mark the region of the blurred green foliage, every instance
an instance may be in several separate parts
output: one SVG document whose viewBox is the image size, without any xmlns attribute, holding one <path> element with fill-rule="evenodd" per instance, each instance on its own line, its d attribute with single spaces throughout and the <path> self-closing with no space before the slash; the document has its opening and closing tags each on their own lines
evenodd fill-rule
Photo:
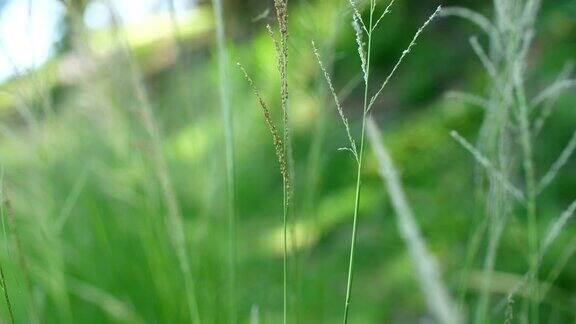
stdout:
<svg viewBox="0 0 576 324">
<path fill-rule="evenodd" d="M 8 211 L 4 207 L 0 255 L 17 322 L 27 322 L 33 309 L 45 323 L 156 322 L 171 323 L 188 322 L 181 276 L 163 220 L 166 213 L 151 166 L 150 141 L 143 129 L 124 56 L 117 48 L 98 49 L 100 36 L 111 45 L 119 42 L 106 31 L 92 36 L 94 55 L 83 61 L 87 71 L 71 82 L 51 81 L 59 70 L 43 69 L 37 74 L 12 80 L 2 86 L 2 132 L 0 150 L 4 181 L 3 197 L 10 200 L 33 288 L 30 303 L 14 234 L 8 227 Z M 360 68 L 346 1 L 300 1 L 290 1 L 290 80 L 296 167 L 294 224 L 299 248 L 290 258 L 290 314 L 301 323 L 332 323 L 340 320 L 345 291 L 345 281 L 353 205 L 353 162 L 347 153 L 337 151 L 347 140 L 313 57 L 310 42 L 313 38 L 333 63 L 333 74 L 338 90 L 357 83 Z M 384 127 L 385 139 L 399 168 L 424 234 L 441 265 L 445 278 L 455 295 L 459 291 L 470 237 L 483 221 L 482 203 L 475 200 L 473 159 L 449 138 L 449 131 L 455 129 L 473 140 L 482 117 L 482 109 L 446 99 L 443 94 L 452 89 L 482 94 L 488 81 L 466 40 L 480 31 L 454 18 L 436 21 L 423 37 L 377 105 L 374 113 Z M 206 323 L 224 323 L 228 319 L 226 274 L 227 240 L 224 188 L 223 132 L 220 121 L 210 10 L 203 6 L 183 30 L 185 49 L 177 57 L 170 29 L 146 42 L 137 41 L 151 35 L 140 29 L 141 37 L 128 33 L 164 136 L 164 151 L 183 214 L 202 320 Z M 230 63 L 237 166 L 239 318 L 244 324 L 257 311 L 262 323 L 279 323 L 282 309 L 281 183 L 271 141 L 256 101 L 239 71 Z M 365 170 L 358 245 L 356 282 L 351 318 L 352 323 L 417 322 L 427 317 L 427 312 L 373 159 L 370 155 Z M 245 64 L 278 119 L 280 115 L 274 48 L 263 26 L 273 20 L 271 3 L 232 1 L 225 3 L 229 15 L 230 59 Z M 539 21 L 539 34 L 531 59 L 528 87 L 536 93 L 552 81 L 565 63 L 576 54 L 576 9 L 573 1 L 547 1 Z M 375 85 L 385 75 L 436 2 L 400 1 L 383 23 L 375 43 Z M 576 118 L 573 91 L 558 102 L 557 111 L 536 143 L 539 175 L 556 158 L 573 132 Z M 496 275 L 511 287 L 525 271 L 527 259 L 524 216 L 519 209 L 504 234 Z M 541 232 L 576 197 L 576 169 L 573 160 L 544 196 L 540 212 Z M 576 264 L 572 259 L 554 285 L 555 291 L 544 301 L 545 315 L 563 322 L 573 319 Z M 355 133 L 359 133 L 360 87 L 354 87 L 344 103 Z M 571 223 L 542 264 L 545 275 L 576 231 Z M 448 0 L 444 5 L 468 5 L 489 15 L 489 2 Z M 480 274 L 484 247 L 470 265 L 474 276 Z M 478 287 L 472 279 L 465 298 L 472 307 Z M 311 167 L 315 147 L 320 147 L 318 170 Z M 0 302 L 0 317 L 8 320 L 5 304 Z M 252 20 L 269 7 L 270 14 L 259 21 Z M 54 60 L 64 62 L 69 51 Z M 495 294 L 503 295 L 502 287 L 494 287 Z M 504 318 L 500 309 L 494 319 Z"/>
</svg>

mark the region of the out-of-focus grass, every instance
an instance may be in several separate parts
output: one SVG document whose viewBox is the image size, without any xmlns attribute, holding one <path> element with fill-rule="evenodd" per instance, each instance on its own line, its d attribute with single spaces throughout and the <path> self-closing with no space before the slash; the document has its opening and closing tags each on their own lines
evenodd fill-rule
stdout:
<svg viewBox="0 0 576 324">
<path fill-rule="evenodd" d="M 42 72 L 36 76 L 53 90 L 55 114 L 47 119 L 34 96 L 20 98 L 32 108 L 40 127 L 30 130 L 14 110 L 16 103 L 8 100 L 3 111 L 0 157 L 5 176 L 5 197 L 10 198 L 34 288 L 34 302 L 43 322 L 137 322 L 187 322 L 182 286 L 183 282 L 162 221 L 166 212 L 150 164 L 145 134 L 135 113 L 134 94 L 129 90 L 124 63 L 112 48 L 110 54 L 98 58 L 96 70 L 83 81 L 55 87 Z M 452 44 L 441 36 L 454 28 L 444 21 L 423 40 L 375 111 L 379 120 L 386 123 L 387 140 L 431 250 L 438 256 L 447 283 L 456 291 L 469 236 L 481 220 L 473 199 L 472 161 L 448 136 L 452 128 L 468 136 L 476 133 L 482 110 L 442 99 L 442 92 L 461 82 L 480 84 L 479 68 L 464 66 L 465 76 L 449 71 L 437 77 L 422 75 L 429 62 L 437 62 L 436 72 L 450 55 Z M 172 50 L 169 33 L 133 42 L 138 62 L 146 73 L 149 93 L 164 136 L 163 147 L 183 215 L 202 318 L 206 323 L 225 322 L 228 314 L 222 309 L 226 295 L 226 219 L 222 133 L 217 102 L 217 74 L 211 48 L 200 46 L 210 30 L 211 18 L 202 18 L 185 41 L 191 44 L 184 59 L 154 68 L 148 58 L 169 56 Z M 346 141 L 333 106 L 324 106 L 314 89 L 319 76 L 308 41 L 326 39 L 336 7 L 325 0 L 311 5 L 294 6 L 291 16 L 291 62 L 297 62 L 290 71 L 297 176 L 307 168 L 310 143 L 320 110 L 328 111 L 319 194 L 308 212 L 299 211 L 297 227 L 304 270 L 290 288 L 297 298 L 302 323 L 340 321 L 345 279 L 353 194 L 353 166 L 347 154 L 336 151 Z M 238 228 L 238 311 L 240 322 L 247 322 L 251 309 L 257 304 L 262 322 L 277 323 L 282 315 L 282 260 L 281 185 L 273 152 L 259 110 L 240 74 L 231 74 L 232 104 L 236 120 Z M 414 322 L 427 315 L 413 276 L 410 261 L 395 226 L 392 211 L 378 179 L 376 163 L 369 154 L 363 173 L 365 190 L 359 231 L 355 303 L 350 322 Z M 273 47 L 264 31 L 244 41 L 231 44 L 231 57 L 246 64 L 277 114 L 278 106 Z M 29 312 L 28 299 L 13 239 L 7 227 L 0 237 L 0 253 L 17 321 L 26 323 Z M 536 156 L 544 162 L 553 161 L 570 135 L 574 125 L 573 94 L 562 99 L 548 129 L 537 140 L 544 142 Z M 508 274 L 523 274 L 525 267 L 524 220 L 518 211 L 505 234 L 497 267 L 504 281 L 519 279 Z M 576 191 L 573 161 L 543 199 L 541 224 L 558 215 Z M 335 85 L 340 88 L 356 75 L 346 67 L 356 63 L 353 33 L 344 20 L 336 42 Z M 574 318 L 569 295 L 576 285 L 575 264 L 570 261 L 555 285 L 558 292 L 545 301 L 543 307 L 565 319 Z M 534 73 L 549 82 L 559 67 L 546 55 Z M 545 36 L 542 41 L 555 55 L 569 56 L 571 47 L 564 42 L 548 45 Z M 548 255 L 560 254 L 574 230 L 570 225 Z M 570 38 L 545 15 L 542 24 L 561 40 Z M 351 116 L 357 116 L 358 92 L 354 91 L 345 104 Z M 34 86 L 28 81 L 12 81 L 6 88 L 11 92 Z M 385 71 L 389 66 L 387 50 L 379 54 L 378 70 Z M 552 257 L 543 260 L 542 271 L 548 273 L 556 260 Z M 475 301 L 478 289 L 472 279 L 468 300 Z M 401 38 L 389 47 L 405 46 Z M 482 266 L 479 258 L 472 266 L 477 270 Z M 3 302 L 0 314 L 7 320 Z M 297 190 L 307 184 L 296 182 Z"/>
</svg>

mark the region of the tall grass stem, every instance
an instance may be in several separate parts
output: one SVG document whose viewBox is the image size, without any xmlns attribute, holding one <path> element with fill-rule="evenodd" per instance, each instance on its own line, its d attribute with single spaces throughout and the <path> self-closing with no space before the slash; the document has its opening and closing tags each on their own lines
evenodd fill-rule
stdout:
<svg viewBox="0 0 576 324">
<path fill-rule="evenodd" d="M 223 12 L 222 0 L 213 0 L 213 9 L 216 22 L 216 33 L 218 52 L 219 86 L 220 98 L 220 102 L 222 113 L 225 144 L 225 159 L 226 161 L 228 225 L 229 280 L 230 298 L 230 323 L 237 323 L 237 250 L 237 228 L 235 196 L 235 175 L 234 138 L 233 117 L 230 105 L 230 95 L 229 72 L 228 64 L 229 62 L 228 51 L 226 43 L 225 26 Z"/>
</svg>

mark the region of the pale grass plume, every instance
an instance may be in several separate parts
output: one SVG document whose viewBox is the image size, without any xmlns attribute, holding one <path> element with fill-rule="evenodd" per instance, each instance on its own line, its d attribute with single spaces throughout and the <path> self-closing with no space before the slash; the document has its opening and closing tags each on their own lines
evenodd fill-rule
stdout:
<svg viewBox="0 0 576 324">
<path fill-rule="evenodd" d="M 355 1 L 353 0 L 349 0 L 349 3 L 353 11 L 353 16 L 355 21 L 359 23 L 364 31 L 368 34 L 369 33 L 368 29 L 365 24 L 360 13 L 357 5 Z"/>
<path fill-rule="evenodd" d="M 363 74 L 364 82 L 366 85 L 368 82 L 367 60 L 366 55 L 365 44 L 363 40 L 363 32 L 361 29 L 360 24 L 356 15 L 353 15 L 352 24 L 354 30 L 356 35 L 356 41 L 358 49 L 358 54 L 361 61 L 361 66 Z M 317 52 L 316 48 L 314 52 Z"/>
<path fill-rule="evenodd" d="M 517 170 L 522 172 L 525 189 L 522 193 L 523 200 L 518 200 L 526 209 L 529 254 L 530 294 L 533 298 L 530 303 L 530 319 L 538 319 L 538 286 L 537 282 L 539 262 L 538 251 L 537 185 L 535 179 L 535 166 L 533 154 L 533 136 L 530 117 L 530 105 L 527 98 L 525 86 L 525 76 L 527 68 L 527 57 L 534 35 L 534 23 L 539 6 L 538 1 L 505 1 L 495 0 L 493 4 L 496 15 L 493 23 L 480 14 L 469 9 L 457 7 L 446 9 L 442 15 L 461 17 L 477 25 L 488 34 L 490 45 L 490 59 L 478 43 L 471 44 L 491 78 L 490 98 L 483 124 L 479 143 L 482 150 L 486 152 L 488 158 L 480 158 L 477 150 L 456 133 L 451 133 L 466 149 L 472 153 L 485 169 L 487 164 L 497 166 L 497 176 L 488 177 L 489 190 L 484 190 L 487 195 L 486 202 L 488 215 L 493 220 L 488 241 L 488 247 L 484 270 L 485 284 L 480 293 L 480 299 L 476 313 L 476 321 L 485 322 L 489 315 L 488 307 L 490 298 L 489 283 L 493 270 L 498 246 L 511 205 L 497 187 L 502 186 L 509 192 L 514 193 L 509 184 L 512 172 Z M 519 147 L 518 153 L 510 154 L 508 150 L 513 144 Z M 507 136 L 511 127 L 515 127 L 512 136 Z M 493 70 L 492 63 L 499 68 Z"/>
<path fill-rule="evenodd" d="M 463 318 L 443 281 L 435 259 L 428 249 L 424 238 L 409 203 L 394 164 L 381 138 L 381 134 L 373 119 L 369 118 L 367 127 L 368 135 L 378 163 L 380 175 L 388 192 L 395 214 L 399 231 L 407 247 L 411 259 L 416 269 L 418 281 L 424 294 L 428 308 L 439 323 L 447 323 L 452 324 L 463 323 Z"/>
</svg>

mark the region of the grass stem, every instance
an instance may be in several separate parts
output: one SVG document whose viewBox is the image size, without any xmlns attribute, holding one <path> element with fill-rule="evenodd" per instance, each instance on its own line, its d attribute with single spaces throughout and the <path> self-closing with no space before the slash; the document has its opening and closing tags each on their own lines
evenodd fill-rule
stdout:
<svg viewBox="0 0 576 324">
<path fill-rule="evenodd" d="M 228 67 L 228 50 L 226 45 L 225 28 L 223 13 L 222 0 L 213 0 L 213 7 L 216 23 L 216 33 L 218 52 L 220 102 L 222 113 L 225 144 L 225 152 L 227 184 L 228 233 L 229 272 L 230 306 L 230 323 L 237 323 L 237 317 L 237 253 L 236 249 L 237 245 L 237 227 L 235 197 L 235 170 L 233 129 L 233 118 L 230 106 L 230 91 Z"/>
<path fill-rule="evenodd" d="M 371 0 L 370 5 L 370 11 L 369 26 L 367 36 L 367 50 L 365 54 L 365 62 L 363 62 L 364 78 L 364 98 L 363 109 L 362 126 L 359 155 L 357 157 L 357 171 L 355 193 L 352 235 L 351 241 L 347 280 L 346 293 L 343 322 L 344 324 L 348 323 L 350 306 L 352 299 L 352 288 L 354 276 L 354 266 L 358 224 L 358 217 L 360 206 L 362 183 L 361 177 L 362 173 L 364 154 L 365 142 L 365 130 L 369 104 L 369 90 L 371 55 L 372 38 L 373 28 L 372 26 L 374 15 L 375 0 Z M 360 56 L 362 60 L 362 44 L 359 40 Z"/>
</svg>

